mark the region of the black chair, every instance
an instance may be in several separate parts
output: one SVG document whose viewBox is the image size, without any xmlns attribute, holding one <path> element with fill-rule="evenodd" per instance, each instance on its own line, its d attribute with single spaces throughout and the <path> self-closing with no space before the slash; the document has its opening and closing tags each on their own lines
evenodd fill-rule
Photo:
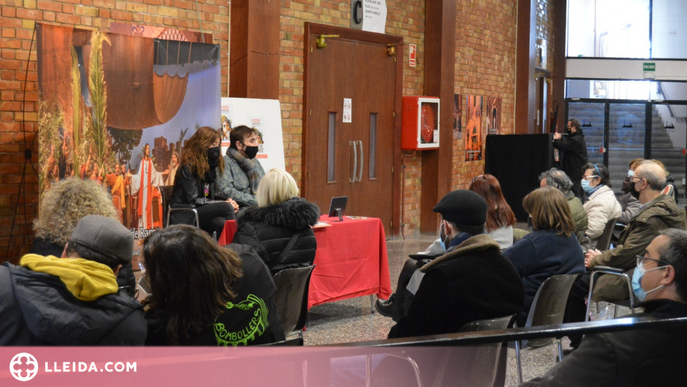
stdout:
<svg viewBox="0 0 687 387">
<path fill-rule="evenodd" d="M 173 190 L 173 186 L 159 186 L 163 202 L 163 208 L 166 209 L 166 215 L 163 221 L 163 227 L 170 225 L 170 219 L 173 212 L 180 212 L 178 213 L 186 212 L 188 216 L 183 217 L 175 216 L 174 224 L 189 224 L 198 227 L 200 226 L 198 213 L 193 205 L 178 205 L 172 208 L 170 204 Z"/>
<path fill-rule="evenodd" d="M 277 290 L 275 302 L 284 331 L 287 343 L 291 343 L 291 345 L 303 345 L 302 329 L 306 324 L 309 283 L 315 265 L 310 266 L 286 269 L 277 272 L 273 277 Z"/>
<path fill-rule="evenodd" d="M 597 241 L 596 248 L 601 251 L 607 251 L 610 247 L 612 234 L 616 223 L 618 218 L 610 218 L 606 224 L 604 230 L 601 235 Z"/>
<path fill-rule="evenodd" d="M 539 288 L 533 300 L 525 325 L 525 327 L 562 324 L 564 320 L 568 302 L 572 287 L 579 274 L 564 274 L 550 277 L 543 282 Z M 522 369 L 520 351 L 521 344 L 534 348 L 539 348 L 550 344 L 554 341 L 553 337 L 543 339 L 535 339 L 522 343 L 518 340 L 515 341 L 519 382 L 522 383 Z M 563 359 L 562 347 L 560 339 L 556 339 L 558 348 L 558 353 L 559 359 Z"/>
<path fill-rule="evenodd" d="M 615 304 L 613 317 L 616 318 L 618 313 L 618 305 L 629 307 L 634 314 L 634 296 L 632 286 L 632 281 L 628 274 L 625 273 L 622 269 L 605 266 L 597 266 L 592 271 L 590 275 L 590 284 L 587 303 L 587 308 L 585 316 L 585 321 L 588 321 L 590 317 L 590 309 L 593 298 L 593 292 L 596 275 L 600 275 L 602 274 L 620 276 L 627 284 L 629 292 L 629 299 L 618 302 L 614 301 L 602 300 L 604 301 Z"/>
</svg>

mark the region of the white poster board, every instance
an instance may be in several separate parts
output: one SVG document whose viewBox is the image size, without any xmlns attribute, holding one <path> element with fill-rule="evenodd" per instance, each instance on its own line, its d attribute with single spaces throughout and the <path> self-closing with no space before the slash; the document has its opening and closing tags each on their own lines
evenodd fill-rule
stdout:
<svg viewBox="0 0 687 387">
<path fill-rule="evenodd" d="M 385 29 L 387 12 L 386 0 L 351 0 L 351 28 L 356 29 L 361 29 L 365 31 L 381 33 L 385 33 Z"/>
<path fill-rule="evenodd" d="M 256 156 L 266 173 L 274 167 L 285 169 L 284 150 L 280 104 L 278 100 L 240 98 L 221 98 L 221 112 L 223 119 L 227 119 L 233 127 L 244 125 L 258 129 L 261 134 L 258 154 Z M 230 145 L 229 139 L 225 139 L 222 143 L 222 154 L 225 154 Z M 223 131 L 226 126 L 223 121 Z"/>
</svg>

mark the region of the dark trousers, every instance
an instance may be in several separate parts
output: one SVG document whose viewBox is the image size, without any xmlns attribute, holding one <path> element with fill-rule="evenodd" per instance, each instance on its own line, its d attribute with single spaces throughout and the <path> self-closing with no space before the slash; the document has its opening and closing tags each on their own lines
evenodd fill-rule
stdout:
<svg viewBox="0 0 687 387">
<path fill-rule="evenodd" d="M 565 322 L 584 322 L 587 307 L 585 300 L 588 295 L 590 280 L 590 272 L 588 271 L 578 277 L 572 287 L 567 306 Z M 582 339 L 582 335 L 568 335 L 571 342 L 571 347 L 576 348 L 578 347 Z"/>
<path fill-rule="evenodd" d="M 199 219 L 201 229 L 207 232 L 211 235 L 215 232 L 218 239 L 221 234 L 227 220 L 237 219 L 232 205 L 227 202 L 221 202 L 219 203 L 212 203 L 201 206 L 197 208 Z"/>
</svg>

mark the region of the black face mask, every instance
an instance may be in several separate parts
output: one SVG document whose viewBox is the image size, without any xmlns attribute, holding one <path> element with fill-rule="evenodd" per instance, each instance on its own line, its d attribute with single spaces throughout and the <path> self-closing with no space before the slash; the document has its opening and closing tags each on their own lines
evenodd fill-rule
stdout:
<svg viewBox="0 0 687 387">
<path fill-rule="evenodd" d="M 214 147 L 208 149 L 207 154 L 208 159 L 208 163 L 210 167 L 215 168 L 219 166 L 219 162 L 220 154 L 221 154 L 220 147 Z"/>
<path fill-rule="evenodd" d="M 640 192 L 636 190 L 635 185 L 636 184 L 632 184 L 630 185 L 630 189 L 629 193 L 636 199 L 639 199 L 640 193 Z"/>
<path fill-rule="evenodd" d="M 249 159 L 254 159 L 256 156 L 258 152 L 258 146 L 247 146 L 246 144 L 246 148 L 244 151 Z"/>
<path fill-rule="evenodd" d="M 633 184 L 632 179 L 632 178 L 628 176 L 628 177 L 625 178 L 622 184 L 621 191 L 625 193 L 627 193 L 631 192 Z"/>
</svg>

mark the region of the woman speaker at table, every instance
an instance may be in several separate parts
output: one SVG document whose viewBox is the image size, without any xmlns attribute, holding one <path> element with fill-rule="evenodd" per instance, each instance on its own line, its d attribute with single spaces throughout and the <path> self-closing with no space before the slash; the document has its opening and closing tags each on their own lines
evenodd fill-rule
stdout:
<svg viewBox="0 0 687 387">
<path fill-rule="evenodd" d="M 256 192 L 257 207 L 250 207 L 242 211 L 238 219 L 238 227 L 233 242 L 252 246 L 269 268 L 273 274 L 282 269 L 294 267 L 311 265 L 314 261 L 317 244 L 314 233 L 311 227 L 316 224 L 319 218 L 319 207 L 297 196 L 299 191 L 295 181 L 289 173 L 281 169 L 274 168 L 263 177 Z"/>
<path fill-rule="evenodd" d="M 220 132 L 208 127 L 201 127 L 196 132 L 185 144 L 180 163 L 181 167 L 177 169 L 170 203 L 171 207 L 186 207 L 191 204 L 196 208 L 199 218 L 200 228 L 210 234 L 216 232 L 218 237 L 222 232 L 226 220 L 235 219 L 235 211 L 239 209 L 237 203 L 231 199 L 209 203 L 205 201 L 206 197 L 205 192 L 217 178 L 217 167 L 222 174 L 224 165 L 221 161 L 220 140 Z M 170 223 L 186 223 L 186 219 L 179 219 L 189 214 L 180 211 L 172 214 Z"/>
</svg>

